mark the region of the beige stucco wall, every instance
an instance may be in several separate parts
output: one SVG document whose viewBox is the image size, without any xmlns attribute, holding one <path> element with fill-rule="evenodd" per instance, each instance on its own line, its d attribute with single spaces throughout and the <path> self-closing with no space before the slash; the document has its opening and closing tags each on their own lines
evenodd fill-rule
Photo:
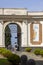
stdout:
<svg viewBox="0 0 43 65">
<path fill-rule="evenodd" d="M 5 28 L 8 24 L 13 23 L 15 23 L 19 25 L 21 29 L 21 44 L 20 42 L 22 48 L 23 47 L 27 47 L 27 23 L 26 25 L 27 20 L 23 20 L 21 24 L 21 22 L 13 21 L 9 21 L 5 23 L 4 24 L 4 31 L 5 29 Z M 5 36 L 4 39 L 5 41 Z M 5 43 L 5 42 L 4 41 L 4 43 Z"/>
<path fill-rule="evenodd" d="M 33 15 L 31 16 L 36 15 L 43 15 L 43 11 L 35 11 L 37 12 L 33 11 L 33 12 L 28 11 L 28 15 Z"/>
<path fill-rule="evenodd" d="M 6 26 L 10 23 L 15 23 L 18 24 L 20 27 L 21 28 L 21 47 L 43 47 L 43 21 L 40 20 L 40 23 L 42 24 L 42 43 L 40 45 L 33 45 L 30 43 L 30 24 L 31 24 L 31 22 L 35 22 L 34 19 L 31 20 L 29 19 L 29 20 L 24 19 L 21 23 L 20 21 L 14 21 L 13 19 L 12 21 L 8 21 L 4 23 L 4 21 L 3 20 L 0 20 L 0 47 L 4 47 L 5 46 L 5 34 L 4 33 L 6 32 L 4 31 Z M 40 15 L 43 15 L 43 12 L 29 12 L 27 13 L 27 9 L 17 9 L 17 8 L 12 9 L 12 8 L 4 8 L 2 9 L 2 8 L 0 8 L 0 15 L 28 15 L 29 16 L 29 15 L 32 15 L 33 16 L 33 15 L 37 15 L 40 16 Z M 27 23 L 28 23 L 28 30 L 27 30 Z M 27 39 L 28 38 L 28 40 Z M 36 17 L 37 18 L 37 17 Z M 29 23 L 28 22 L 29 22 Z M 28 33 L 28 34 L 27 34 Z M 28 37 L 27 37 L 28 36 Z"/>
<path fill-rule="evenodd" d="M 0 47 L 4 47 L 5 45 L 5 36 L 4 35 L 5 31 L 5 27 L 10 23 L 17 23 L 21 28 L 21 47 L 43 47 L 43 21 L 40 21 L 40 22 L 42 25 L 42 43 L 39 45 L 32 45 L 32 43 L 30 43 L 30 25 L 32 21 L 29 23 L 28 24 L 28 45 L 27 42 L 27 23 L 28 21 L 27 20 L 23 20 L 23 22 L 22 23 L 13 21 L 11 21 L 4 23 L 4 26 L 1 20 L 0 25 Z"/>
<path fill-rule="evenodd" d="M 22 25 L 22 42 L 21 46 L 23 47 L 27 47 L 27 20 L 23 20 Z"/>
<path fill-rule="evenodd" d="M 40 21 L 40 22 L 42 25 L 42 43 L 38 45 L 33 45 L 30 41 L 30 25 L 31 23 L 28 24 L 28 46 L 31 47 L 43 47 L 43 21 Z"/>
<path fill-rule="evenodd" d="M 25 8 L 0 8 L 0 15 L 43 15 L 43 11 L 29 11 Z"/>
<path fill-rule="evenodd" d="M 4 30 L 3 21 L 0 20 L 0 47 L 5 47 L 4 40 Z"/>
<path fill-rule="evenodd" d="M 27 9 L 23 8 L 0 8 L 0 15 L 27 15 Z"/>
</svg>

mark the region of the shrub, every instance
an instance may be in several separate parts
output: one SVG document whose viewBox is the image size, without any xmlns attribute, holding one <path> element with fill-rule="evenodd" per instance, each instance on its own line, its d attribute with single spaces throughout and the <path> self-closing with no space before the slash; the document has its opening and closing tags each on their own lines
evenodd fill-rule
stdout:
<svg viewBox="0 0 43 65">
<path fill-rule="evenodd" d="M 43 56 L 43 50 L 41 50 L 40 53 L 41 56 Z"/>
<path fill-rule="evenodd" d="M 8 59 L 11 63 L 12 62 L 13 65 L 19 65 L 20 61 L 20 57 L 18 55 L 14 54 L 12 54 L 12 55 L 8 57 Z"/>
<path fill-rule="evenodd" d="M 12 54 L 12 52 L 11 51 L 6 49 L 7 48 L 0 48 L 0 54 L 1 54 L 6 57 L 10 57 L 8 56 Z"/>
<path fill-rule="evenodd" d="M 14 54 L 9 50 L 8 50 L 5 48 L 0 48 L 0 54 L 1 54 L 7 58 L 10 62 L 12 62 L 13 65 L 19 65 L 20 59 L 20 57 L 18 55 Z"/>
<path fill-rule="evenodd" d="M 6 50 L 2 52 L 2 56 L 3 55 L 8 58 L 11 54 L 12 55 L 11 51 L 7 50 Z"/>
<path fill-rule="evenodd" d="M 40 50 L 40 48 L 36 48 L 34 51 L 34 54 L 39 55 L 40 55 L 41 48 Z"/>
<path fill-rule="evenodd" d="M 6 49 L 4 48 L 0 48 L 0 54 L 2 54 L 2 52 Z"/>
<path fill-rule="evenodd" d="M 30 52 L 32 49 L 33 48 L 25 48 L 25 51 Z"/>
</svg>

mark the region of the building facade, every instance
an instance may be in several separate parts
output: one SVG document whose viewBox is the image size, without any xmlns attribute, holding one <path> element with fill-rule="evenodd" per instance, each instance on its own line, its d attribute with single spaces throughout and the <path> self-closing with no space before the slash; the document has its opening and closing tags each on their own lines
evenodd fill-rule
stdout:
<svg viewBox="0 0 43 65">
<path fill-rule="evenodd" d="M 25 8 L 26 9 L 22 8 L 0 8 L 0 47 L 5 47 L 5 28 L 8 24 L 13 23 L 17 24 L 20 28 L 21 30 L 21 44 L 20 42 L 21 46 L 22 47 L 43 47 L 43 12 L 42 11 L 40 12 L 31 12 L 29 11 Z"/>
</svg>

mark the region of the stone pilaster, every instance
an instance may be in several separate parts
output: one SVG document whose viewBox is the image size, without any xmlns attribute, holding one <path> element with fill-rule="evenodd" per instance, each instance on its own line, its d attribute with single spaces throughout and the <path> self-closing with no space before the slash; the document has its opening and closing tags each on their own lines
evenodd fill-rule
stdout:
<svg viewBox="0 0 43 65">
<path fill-rule="evenodd" d="M 3 22 L 4 21 L 0 20 L 0 47 L 5 47 L 4 38 L 4 27 Z"/>
<path fill-rule="evenodd" d="M 28 45 L 27 34 L 27 20 L 23 20 L 22 25 L 22 42 L 21 47 L 27 47 Z"/>
</svg>

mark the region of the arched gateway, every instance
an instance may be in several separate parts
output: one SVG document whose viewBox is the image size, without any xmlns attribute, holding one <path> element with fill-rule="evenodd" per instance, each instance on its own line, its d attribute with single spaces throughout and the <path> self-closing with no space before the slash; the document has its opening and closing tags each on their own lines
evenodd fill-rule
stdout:
<svg viewBox="0 0 43 65">
<path fill-rule="evenodd" d="M 11 23 L 7 22 L 10 23 L 6 25 L 5 28 L 5 45 L 6 49 L 9 45 L 12 45 L 13 49 L 16 45 L 17 46 L 17 50 L 20 50 L 21 46 L 21 28 L 19 24 L 15 23 Z M 11 41 L 12 37 L 13 34 L 13 42 Z M 9 37 L 10 35 L 10 39 Z M 6 37 L 7 37 L 7 38 L 6 39 Z M 15 42 L 15 40 L 16 40 L 16 41 Z"/>
<path fill-rule="evenodd" d="M 5 30 L 6 26 L 10 24 L 10 23 L 17 24 L 18 28 L 18 34 L 20 31 L 20 35 L 18 35 L 18 40 L 19 38 L 18 42 L 19 40 L 18 44 L 21 45 L 18 47 L 42 47 L 43 45 L 43 12 L 30 12 L 26 10 L 28 9 L 24 9 L 20 8 L 22 9 L 16 8 L 0 8 L 0 47 L 5 47 Z"/>
</svg>

